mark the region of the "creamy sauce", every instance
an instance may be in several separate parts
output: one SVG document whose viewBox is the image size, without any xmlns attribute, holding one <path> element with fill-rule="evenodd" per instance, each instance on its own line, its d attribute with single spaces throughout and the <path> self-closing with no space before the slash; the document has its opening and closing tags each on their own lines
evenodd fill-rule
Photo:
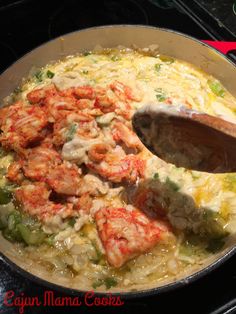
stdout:
<svg viewBox="0 0 236 314">
<path fill-rule="evenodd" d="M 146 150 L 138 151 L 137 147 L 126 147 L 125 143 L 129 141 L 129 136 L 125 134 L 122 144 L 117 144 L 111 131 L 117 121 L 130 128 L 130 119 L 135 110 L 147 103 L 166 111 L 166 105 L 173 115 L 183 105 L 195 110 L 222 117 L 230 121 L 235 121 L 236 100 L 212 77 L 200 70 L 180 60 L 166 59 L 161 56 L 154 57 L 130 50 L 111 50 L 103 53 L 94 53 L 70 57 L 65 60 L 41 69 L 41 74 L 31 78 L 21 88 L 21 92 L 11 97 L 17 100 L 22 100 L 28 103 L 27 94 L 36 89 L 45 87 L 52 83 L 61 91 L 76 87 L 89 86 L 100 91 L 105 88 L 107 99 L 114 97 L 114 93 L 109 86 L 117 81 L 127 86 L 128 97 L 125 101 L 118 97 L 118 110 L 113 112 L 103 112 L 95 118 L 99 135 L 89 126 L 90 139 L 86 140 L 79 134 L 74 134 L 73 128 L 66 126 L 61 134 L 63 143 L 57 150 L 65 162 L 74 164 L 81 169 L 91 161 L 89 154 L 91 147 L 105 143 L 111 147 L 114 153 L 111 158 L 122 157 L 119 162 L 114 162 L 108 169 L 114 173 L 108 177 L 104 174 L 107 169 L 106 163 L 102 161 L 93 168 L 94 164 L 88 166 L 83 174 L 84 182 L 80 186 L 79 194 L 92 193 L 92 204 L 89 212 L 81 210 L 72 223 L 60 213 L 41 222 L 43 230 L 50 238 L 51 247 L 44 243 L 39 246 L 17 247 L 29 265 L 36 263 L 42 273 L 47 270 L 66 284 L 81 289 L 128 291 L 173 280 L 179 273 L 183 277 L 193 269 L 199 269 L 204 260 L 215 253 L 214 248 L 225 239 L 227 233 L 232 234 L 236 231 L 235 221 L 236 209 L 236 174 L 209 174 L 178 168 L 159 159 Z M 145 253 L 136 254 L 120 267 L 113 267 L 108 262 L 104 245 L 95 222 L 96 213 L 104 207 L 125 208 L 127 217 L 132 214 L 139 203 L 144 205 L 143 211 L 156 217 L 157 203 L 165 212 L 157 213 L 166 217 L 171 226 L 166 237 Z M 120 162 L 125 160 L 126 155 L 133 155 L 146 161 L 146 165 L 143 177 L 138 176 L 136 181 L 129 184 L 117 181 L 116 173 L 122 171 L 127 164 L 120 168 Z M 9 164 L 3 157 L 0 162 L 0 167 L 8 168 Z M 78 132 L 83 129 L 82 125 L 75 124 Z M 7 179 L 2 176 L 3 187 Z M 70 135 L 65 141 L 64 134 Z M 127 110 L 131 115 L 126 117 Z M 116 90 L 118 96 L 120 86 Z M 72 196 L 71 203 L 75 201 Z M 130 107 L 125 107 L 128 103 Z"/>
</svg>

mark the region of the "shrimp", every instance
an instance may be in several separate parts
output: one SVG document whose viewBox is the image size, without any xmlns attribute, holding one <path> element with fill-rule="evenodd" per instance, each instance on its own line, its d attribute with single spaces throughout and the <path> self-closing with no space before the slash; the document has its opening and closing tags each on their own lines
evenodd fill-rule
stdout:
<svg viewBox="0 0 236 314">
<path fill-rule="evenodd" d="M 111 89 L 116 95 L 120 100 L 125 102 L 131 100 L 131 101 L 135 101 L 139 102 L 141 101 L 141 97 L 137 94 L 135 95 L 131 88 L 123 83 L 118 81 L 114 81 L 110 86 Z"/>
<path fill-rule="evenodd" d="M 77 102 L 77 107 L 79 110 L 90 109 L 91 112 L 93 108 L 94 110 L 94 105 L 95 101 L 87 99 L 79 99 Z"/>
<path fill-rule="evenodd" d="M 123 123 L 119 121 L 118 121 L 116 122 L 115 122 L 112 129 L 113 134 L 113 138 L 118 144 L 120 141 L 122 142 L 129 148 L 135 148 L 139 150 L 141 150 L 145 147 L 144 146 L 136 134 Z"/>
<path fill-rule="evenodd" d="M 94 106 L 95 102 L 95 94 L 93 90 L 91 91 L 90 93 L 88 89 L 88 92 L 86 88 L 87 87 L 82 87 L 74 88 L 76 87 L 71 87 L 71 88 L 64 90 L 61 93 L 60 91 L 60 96 L 72 98 L 72 99 L 76 100 L 75 105 L 76 103 L 76 108 L 74 109 L 82 110 L 86 109 L 86 110 L 98 112 L 102 114 L 100 110 L 98 111 L 97 110 Z M 76 91 L 77 89 L 81 90 L 81 93 L 77 94 L 76 95 Z M 85 97 L 80 97 L 80 96 L 84 96 Z M 86 92 L 86 90 L 87 91 L 87 95 Z"/>
<path fill-rule="evenodd" d="M 128 102 L 120 101 L 119 99 L 111 89 L 107 88 L 108 89 L 102 88 L 100 88 L 96 90 L 97 92 L 97 96 L 94 105 L 94 107 L 99 109 L 104 113 L 115 112 L 116 114 L 121 116 L 128 120 L 130 120 L 132 116 L 133 111 L 131 106 Z"/>
<path fill-rule="evenodd" d="M 114 112 L 116 108 L 116 103 L 118 100 L 118 98 L 116 96 L 109 88 L 107 89 L 99 87 L 99 88 L 96 89 L 96 98 L 95 102 L 94 107 L 99 109 L 104 113 Z"/>
<path fill-rule="evenodd" d="M 93 204 L 92 199 L 89 193 L 86 193 L 84 194 L 80 197 L 77 199 L 76 205 L 76 209 L 81 213 L 84 213 L 89 214 L 90 212 L 90 210 Z"/>
<path fill-rule="evenodd" d="M 46 97 L 52 97 L 57 95 L 58 93 L 58 92 L 54 84 L 51 84 L 47 86 L 39 89 L 35 89 L 28 93 L 26 97 L 27 97 L 28 101 L 32 104 L 42 104 Z"/>
<path fill-rule="evenodd" d="M 71 195 L 78 195 L 79 193 L 79 186 L 80 182 L 81 170 L 74 164 L 69 163 L 71 162 L 64 162 L 63 164 L 56 166 L 52 169 L 49 172 L 46 178 L 46 181 L 51 188 L 56 192 L 60 194 Z"/>
<path fill-rule="evenodd" d="M 75 96 L 76 97 L 80 99 L 95 99 L 96 95 L 95 91 L 94 90 L 91 86 L 79 86 L 74 88 L 74 92 L 73 93 Z"/>
<path fill-rule="evenodd" d="M 108 262 L 115 267 L 120 267 L 127 261 L 139 255 L 148 251 L 152 248 L 159 242 L 164 240 L 169 234 L 168 225 L 157 220 L 152 220 L 136 208 L 116 208 L 106 207 L 99 210 L 95 214 L 95 220 L 100 238 L 104 247 Z"/>
<path fill-rule="evenodd" d="M 22 161 L 16 161 L 12 163 L 11 163 L 7 170 L 7 176 L 6 174 L 7 179 L 18 184 L 19 184 L 24 180 L 24 176 L 22 170 Z"/>
<path fill-rule="evenodd" d="M 75 98 L 66 96 L 57 95 L 51 96 L 46 97 L 44 101 L 45 106 L 50 119 L 50 122 L 54 122 L 60 119 L 65 116 L 65 114 L 69 113 L 73 111 L 77 110 L 77 101 Z"/>
<path fill-rule="evenodd" d="M 81 179 L 79 187 L 79 195 L 88 194 L 92 196 L 96 196 L 103 195 L 107 194 L 109 190 L 109 185 L 108 183 L 101 180 L 101 179 L 94 175 L 91 174 L 87 174 Z"/>
<path fill-rule="evenodd" d="M 128 102 L 120 102 L 122 101 L 118 102 L 116 106 L 115 113 L 119 116 L 123 117 L 124 119 L 130 121 L 134 113 L 134 111 L 131 106 Z"/>
<path fill-rule="evenodd" d="M 24 175 L 29 178 L 35 180 L 40 181 L 44 181 L 48 173 L 50 173 L 51 169 L 58 165 L 62 163 L 60 156 L 54 149 L 40 146 L 37 147 L 32 149 L 28 152 L 26 161 L 24 163 L 23 167 Z"/>
<path fill-rule="evenodd" d="M 159 192 L 151 188 L 138 188 L 134 194 L 133 199 L 133 204 L 137 207 L 139 208 L 150 217 L 154 218 L 158 218 L 165 219 L 167 215 L 167 211 L 166 206 L 160 198 Z"/>
<path fill-rule="evenodd" d="M 46 184 L 42 182 L 35 183 L 29 183 L 23 185 L 15 191 L 15 195 L 16 199 L 19 203 L 23 205 L 22 208 L 25 212 L 33 216 L 35 216 L 42 221 L 46 221 L 48 217 L 59 215 L 63 218 L 74 216 L 73 204 L 66 204 L 54 203 L 48 199 L 51 192 L 48 188 Z"/>
<path fill-rule="evenodd" d="M 89 159 L 95 162 L 99 162 L 105 159 L 108 152 L 110 152 L 111 148 L 110 145 L 106 144 L 95 144 L 89 149 L 88 154 Z"/>
<path fill-rule="evenodd" d="M 80 111 L 76 112 L 67 113 L 63 118 L 59 120 L 54 123 L 53 136 L 53 143 L 58 146 L 62 145 L 69 140 L 72 140 L 75 135 L 87 139 L 96 138 L 99 134 L 99 129 L 97 125 L 96 120 L 90 115 Z"/>
<path fill-rule="evenodd" d="M 22 102 L 18 102 L 4 109 L 5 118 L 2 120 L 1 129 L 3 132 L 0 137 L 0 141 L 5 148 L 18 150 L 27 147 L 31 143 L 39 140 L 44 137 L 43 129 L 48 125 L 48 120 L 44 110 L 43 111 L 40 107 L 27 105 Z"/>
<path fill-rule="evenodd" d="M 27 98 L 29 102 L 35 104 L 39 104 L 45 106 L 50 117 L 50 121 L 53 122 L 59 119 L 68 111 L 74 111 L 82 109 L 89 109 L 93 110 L 97 108 L 94 107 L 95 99 L 95 93 L 92 87 L 88 86 L 77 87 L 73 87 L 62 91 L 58 91 L 52 83 L 51 85 L 38 89 L 36 89 L 27 94 Z M 95 110 L 94 115 L 99 114 Z"/>
<path fill-rule="evenodd" d="M 89 162 L 86 164 L 88 168 L 99 174 L 101 176 L 107 179 L 112 182 L 117 183 L 125 181 L 132 183 L 136 182 L 137 179 L 144 176 L 145 161 L 136 156 L 132 154 L 126 156 L 122 158 L 120 154 L 108 153 L 106 146 L 102 152 L 100 144 L 95 146 L 91 147 L 87 155 L 96 162 Z M 98 150 L 95 154 L 95 148 L 98 148 Z"/>
<path fill-rule="evenodd" d="M 76 97 L 74 98 L 81 99 L 91 100 L 95 99 L 96 95 L 95 91 L 92 87 L 88 85 L 83 85 L 85 86 L 81 86 L 73 87 L 60 91 L 60 94 L 63 96 Z"/>
</svg>

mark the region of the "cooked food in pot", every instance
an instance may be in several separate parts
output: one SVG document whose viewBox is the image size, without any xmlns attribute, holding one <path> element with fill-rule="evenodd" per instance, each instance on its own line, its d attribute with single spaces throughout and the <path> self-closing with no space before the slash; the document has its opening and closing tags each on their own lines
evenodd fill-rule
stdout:
<svg viewBox="0 0 236 314">
<path fill-rule="evenodd" d="M 1 145 L 0 226 L 4 237 L 14 243 L 14 252 L 24 263 L 25 269 L 44 278 L 49 274 L 52 281 L 78 289 L 94 289 L 100 291 L 133 291 L 164 284 L 186 276 L 191 271 L 200 269 L 206 260 L 225 247 L 229 238 L 236 230 L 235 210 L 236 174 L 210 174 L 178 168 L 159 159 L 146 149 L 132 129 L 131 119 L 135 111 L 146 103 L 170 107 L 181 105 L 235 122 L 236 99 L 214 78 L 185 62 L 161 55 L 153 49 L 103 49 L 70 57 L 35 71 L 5 100 L 5 105 L 0 111 Z"/>
</svg>

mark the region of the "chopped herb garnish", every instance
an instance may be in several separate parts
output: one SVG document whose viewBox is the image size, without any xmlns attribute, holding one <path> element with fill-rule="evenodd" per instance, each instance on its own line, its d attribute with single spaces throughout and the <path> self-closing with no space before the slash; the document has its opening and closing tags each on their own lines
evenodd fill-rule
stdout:
<svg viewBox="0 0 236 314">
<path fill-rule="evenodd" d="M 104 283 L 106 287 L 106 289 L 110 289 L 112 287 L 117 285 L 118 283 L 116 279 L 112 277 L 108 277 L 104 279 Z"/>
<path fill-rule="evenodd" d="M 6 168 L 0 168 L 0 177 L 6 175 L 7 171 Z"/>
<path fill-rule="evenodd" d="M 195 246 L 186 241 L 186 242 L 181 245 L 179 249 L 179 252 L 181 255 L 190 256 L 194 255 L 195 252 L 194 252 L 196 248 Z"/>
<path fill-rule="evenodd" d="M 203 215 L 203 219 L 207 221 L 209 220 L 213 220 L 219 218 L 219 214 L 216 212 L 212 210 L 208 209 L 206 209 L 205 211 L 204 209 Z"/>
<path fill-rule="evenodd" d="M 38 82 L 42 82 L 43 80 L 43 72 L 42 71 L 38 71 L 35 75 L 35 76 L 38 81 Z"/>
<path fill-rule="evenodd" d="M 12 193 L 6 189 L 2 188 L 0 188 L 0 202 L 1 206 L 3 204 L 7 204 L 11 201 L 12 197 Z"/>
<path fill-rule="evenodd" d="M 51 79 L 52 78 L 53 78 L 55 74 L 49 70 L 46 72 L 47 77 Z"/>
<path fill-rule="evenodd" d="M 113 55 L 111 58 L 111 60 L 115 62 L 116 61 L 122 60 L 121 59 L 121 57 L 117 55 Z"/>
<path fill-rule="evenodd" d="M 21 223 L 19 223 L 16 227 L 25 243 L 28 245 L 38 245 L 42 243 L 45 239 L 46 238 L 46 234 L 42 231 L 40 230 L 36 230 L 32 231 L 26 226 Z"/>
<path fill-rule="evenodd" d="M 166 98 L 164 95 L 161 95 L 157 94 L 156 97 L 159 101 L 163 101 L 167 99 Z"/>
<path fill-rule="evenodd" d="M 83 56 L 87 56 L 92 54 L 92 52 L 90 51 L 85 51 L 83 54 Z"/>
<path fill-rule="evenodd" d="M 75 225 L 76 221 L 75 217 L 71 217 L 73 218 L 70 218 L 68 222 L 69 226 L 73 227 Z"/>
<path fill-rule="evenodd" d="M 0 148 L 0 158 L 4 157 L 6 155 L 6 151 L 1 147 Z"/>
<path fill-rule="evenodd" d="M 92 286 L 95 290 L 97 288 L 104 284 L 103 280 L 99 279 L 93 283 Z"/>
<path fill-rule="evenodd" d="M 77 125 L 76 124 L 72 124 L 69 129 L 68 131 L 67 138 L 68 141 L 71 141 L 73 138 L 77 128 Z"/>
<path fill-rule="evenodd" d="M 194 173 L 191 171 L 190 172 L 193 180 L 196 180 L 200 178 L 200 175 L 198 175 Z"/>
<path fill-rule="evenodd" d="M 171 64 L 175 61 L 174 58 L 168 56 L 162 55 L 160 56 L 159 57 L 159 58 L 161 61 L 166 63 L 167 64 Z"/>
<path fill-rule="evenodd" d="M 21 93 L 22 92 L 22 88 L 21 87 L 17 87 L 14 89 L 14 93 L 17 94 Z"/>
<path fill-rule="evenodd" d="M 159 175 L 160 174 L 156 173 L 153 175 L 153 179 L 155 179 L 155 180 L 159 179 Z"/>
<path fill-rule="evenodd" d="M 206 249 L 207 251 L 211 253 L 215 253 L 222 249 L 225 243 L 225 241 L 221 238 L 217 238 L 209 240 L 208 245 Z"/>
<path fill-rule="evenodd" d="M 96 258 L 94 258 L 91 260 L 94 264 L 98 264 L 103 256 L 103 255 L 99 249 L 98 248 L 96 242 L 92 240 L 91 242 L 95 250 L 96 254 Z"/>
<path fill-rule="evenodd" d="M 110 289 L 112 287 L 116 286 L 118 284 L 117 280 L 113 277 L 107 277 L 103 279 L 99 279 L 92 284 L 92 287 L 95 289 L 101 286 L 101 285 L 105 285 L 106 289 Z"/>
<path fill-rule="evenodd" d="M 236 192 L 236 175 L 234 174 L 227 174 L 224 178 L 224 188 L 231 191 Z"/>
<path fill-rule="evenodd" d="M 88 74 L 88 70 L 83 70 L 82 73 L 87 75 Z"/>
<path fill-rule="evenodd" d="M 207 82 L 209 87 L 214 94 L 220 97 L 224 97 L 225 93 L 225 91 L 221 85 L 218 81 L 211 80 L 207 80 L 209 81 Z"/>
<path fill-rule="evenodd" d="M 159 101 L 163 101 L 166 100 L 167 97 L 166 96 L 164 92 L 161 88 L 159 88 L 155 89 L 155 90 L 157 94 L 156 93 L 156 97 Z"/>
<path fill-rule="evenodd" d="M 55 235 L 51 235 L 47 236 L 44 240 L 45 243 L 51 246 L 53 246 L 55 239 Z"/>
<path fill-rule="evenodd" d="M 159 64 L 155 64 L 155 66 L 154 66 L 156 71 L 159 72 L 161 68 L 161 64 L 157 63 Z"/>
<path fill-rule="evenodd" d="M 40 227 L 39 221 L 33 219 L 29 216 L 23 214 L 17 210 L 12 210 L 8 216 L 0 216 L 0 227 L 2 231 L 3 236 L 8 240 L 12 242 L 19 242 L 23 243 L 27 245 L 39 245 L 44 242 L 47 236 Z"/>
<path fill-rule="evenodd" d="M 177 192 L 180 188 L 178 184 L 173 181 L 168 177 L 167 176 L 165 184 L 166 183 L 173 191 Z"/>
</svg>

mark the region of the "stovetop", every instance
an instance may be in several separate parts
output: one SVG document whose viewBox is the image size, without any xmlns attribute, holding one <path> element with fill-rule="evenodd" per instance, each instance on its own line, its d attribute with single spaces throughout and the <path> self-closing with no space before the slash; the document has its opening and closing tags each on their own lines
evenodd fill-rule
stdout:
<svg viewBox="0 0 236 314">
<path fill-rule="evenodd" d="M 173 2 L 175 2 L 177 6 L 180 6 L 185 13 L 190 16 L 199 25 L 208 32 L 213 39 L 218 40 L 231 40 L 236 38 L 236 0 L 226 0 L 222 1 L 216 0 L 195 0 L 191 1 L 187 0 L 177 0 Z"/>
<path fill-rule="evenodd" d="M 191 35 L 199 39 L 212 40 L 217 39 L 222 40 L 236 41 L 236 19 L 232 10 L 234 1 L 227 0 L 221 1 L 212 0 L 206 1 L 202 0 L 196 1 L 176 0 L 64 0 L 0 0 L 0 71 L 5 69 L 22 55 L 44 42 L 63 34 L 87 27 L 111 24 L 141 24 L 169 28 Z M 131 313 L 135 312 L 148 313 L 152 311 L 163 314 L 168 313 L 212 313 L 216 314 L 225 313 L 233 313 L 236 305 L 236 255 L 223 265 L 207 276 L 187 286 L 168 293 L 136 300 L 124 300 L 125 304 L 121 308 L 101 307 L 91 307 L 69 308 L 70 313 L 85 313 L 89 312 L 104 313 Z M 20 311 L 16 308 L 8 308 L 3 305 L 3 298 L 7 290 L 13 290 L 17 295 L 22 293 L 29 297 L 37 296 L 42 297 L 46 288 L 35 284 L 17 274 L 0 260 L 0 313 L 12 314 Z M 65 313 L 66 309 L 62 307 L 55 308 L 51 307 L 29 307 L 25 309 L 25 313 Z M 55 295 L 61 296 L 60 292 Z"/>
</svg>

